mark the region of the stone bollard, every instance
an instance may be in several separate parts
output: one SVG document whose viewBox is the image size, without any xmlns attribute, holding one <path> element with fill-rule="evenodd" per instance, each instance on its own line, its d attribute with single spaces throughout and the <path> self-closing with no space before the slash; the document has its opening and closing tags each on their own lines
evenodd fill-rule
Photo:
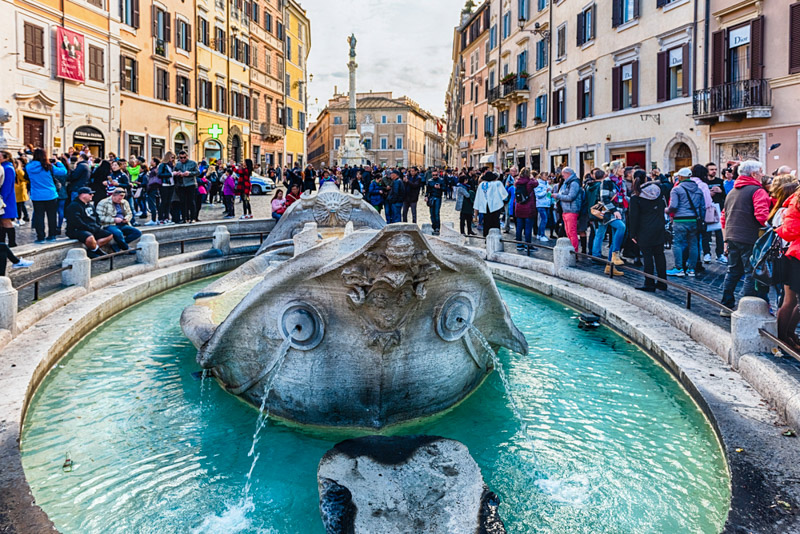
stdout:
<svg viewBox="0 0 800 534">
<path fill-rule="evenodd" d="M 744 297 L 740 300 L 737 310 L 732 313 L 731 320 L 732 351 L 730 364 L 737 370 L 740 358 L 746 354 L 754 354 L 768 352 L 773 344 L 759 333 L 759 328 L 777 336 L 777 319 L 769 314 L 769 304 L 759 297 Z"/>
<path fill-rule="evenodd" d="M 222 256 L 229 255 L 231 251 L 230 238 L 230 233 L 227 227 L 220 225 L 215 228 L 213 239 L 212 248 L 222 251 Z"/>
<path fill-rule="evenodd" d="M 143 234 L 141 237 L 137 248 L 136 259 L 137 263 L 142 263 L 156 267 L 157 267 L 159 258 L 159 245 L 154 234 Z"/>
<path fill-rule="evenodd" d="M 13 335 L 16 330 L 16 321 L 18 305 L 18 292 L 12 285 L 10 278 L 3 276 L 0 279 L 0 329 L 8 330 Z"/>
<path fill-rule="evenodd" d="M 489 233 L 486 239 L 486 243 L 487 259 L 490 259 L 494 254 L 499 253 L 504 251 L 504 247 L 502 241 L 501 242 L 502 236 L 500 229 L 492 228 Z"/>
<path fill-rule="evenodd" d="M 569 238 L 559 238 L 553 251 L 553 256 L 554 270 L 557 276 L 563 269 L 571 268 L 576 265 L 576 257 L 574 253 L 574 249 Z"/>
<path fill-rule="evenodd" d="M 293 236 L 294 248 L 294 256 L 297 256 L 315 246 L 319 240 L 318 224 L 315 221 L 310 223 L 305 223 L 302 231 Z"/>
<path fill-rule="evenodd" d="M 66 257 L 62 263 L 62 267 L 72 266 L 72 268 L 62 272 L 62 284 L 66 286 L 80 286 L 89 289 L 91 281 L 91 261 L 87 256 L 85 248 L 80 247 L 78 248 L 73 248 L 69 250 Z"/>
</svg>

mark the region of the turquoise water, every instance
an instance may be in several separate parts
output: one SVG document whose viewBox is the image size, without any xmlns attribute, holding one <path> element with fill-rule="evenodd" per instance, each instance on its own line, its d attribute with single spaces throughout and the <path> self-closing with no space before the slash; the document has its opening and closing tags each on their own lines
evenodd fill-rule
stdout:
<svg viewBox="0 0 800 534">
<path fill-rule="evenodd" d="M 62 533 L 270 532 L 307 534 L 323 532 L 318 510 L 316 470 L 320 458 L 335 442 L 347 436 L 300 430 L 270 421 L 260 435 L 250 494 L 243 501 L 243 489 L 253 462 L 248 456 L 257 419 L 257 411 L 221 390 L 215 382 L 195 380 L 195 350 L 182 334 L 178 322 L 181 311 L 207 280 L 168 292 L 115 316 L 78 344 L 47 377 L 33 399 L 25 424 L 22 445 L 24 468 L 36 499 Z M 501 513 L 510 532 L 601 533 L 719 532 L 725 520 L 730 496 L 728 473 L 713 431 L 693 402 L 669 374 L 635 346 L 606 328 L 585 332 L 577 329 L 574 310 L 516 287 L 501 285 L 501 292 L 531 348 L 528 357 L 502 351 L 500 355 L 529 430 L 530 442 L 522 436 L 496 372 L 469 399 L 447 414 L 394 431 L 401 433 L 429 433 L 465 442 L 481 468 L 487 483 L 501 498 Z M 67 454 L 75 462 L 71 473 L 61 470 Z"/>
</svg>

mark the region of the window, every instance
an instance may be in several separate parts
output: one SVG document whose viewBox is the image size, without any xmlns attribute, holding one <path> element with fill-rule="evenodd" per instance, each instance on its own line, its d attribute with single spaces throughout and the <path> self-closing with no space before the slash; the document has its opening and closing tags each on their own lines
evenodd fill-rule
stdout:
<svg viewBox="0 0 800 534">
<path fill-rule="evenodd" d="M 294 129 L 294 125 L 293 110 L 290 106 L 286 108 L 287 116 L 287 126 Z"/>
<path fill-rule="evenodd" d="M 216 102 L 215 111 L 222 113 L 227 113 L 227 93 L 224 86 L 220 85 L 216 85 Z"/>
<path fill-rule="evenodd" d="M 541 38 L 536 44 L 536 67 L 538 71 L 544 68 L 548 65 L 548 52 L 547 41 Z"/>
<path fill-rule="evenodd" d="M 593 116 L 593 111 L 592 107 L 593 102 L 592 95 L 592 76 L 578 81 L 577 94 L 577 115 L 578 119 L 583 119 Z"/>
<path fill-rule="evenodd" d="M 269 49 L 265 49 L 265 69 L 266 73 L 271 75 L 272 73 L 272 61 L 271 52 Z"/>
<path fill-rule="evenodd" d="M 469 130 L 469 134 L 472 135 L 474 132 L 474 126 L 473 115 L 470 115 L 469 120 L 470 126 Z"/>
<path fill-rule="evenodd" d="M 548 1 L 546 0 L 537 0 L 537 7 L 538 11 L 543 11 L 548 5 Z"/>
<path fill-rule="evenodd" d="M 39 66 L 44 66 L 44 28 L 30 23 L 24 22 L 24 30 L 25 62 Z"/>
<path fill-rule="evenodd" d="M 516 106 L 516 117 L 515 128 L 519 129 L 523 128 L 527 126 L 527 102 L 523 102 Z"/>
<path fill-rule="evenodd" d="M 565 58 L 566 54 L 566 23 L 565 23 L 558 27 L 556 37 L 556 56 L 557 60 L 561 60 Z"/>
<path fill-rule="evenodd" d="M 800 2 L 792 4 L 790 7 L 789 38 L 790 45 L 789 58 L 789 73 L 791 74 L 800 73 Z"/>
<path fill-rule="evenodd" d="M 300 130 L 305 130 L 306 126 L 306 114 L 303 112 L 298 112 L 298 126 Z"/>
<path fill-rule="evenodd" d="M 253 22 L 257 24 L 259 23 L 260 13 L 260 6 L 256 3 L 254 1 L 251 5 L 251 18 Z"/>
<path fill-rule="evenodd" d="M 163 101 L 169 101 L 169 76 L 167 71 L 163 69 L 157 68 L 156 71 L 156 98 Z"/>
<path fill-rule="evenodd" d="M 212 85 L 210 81 L 205 79 L 198 79 L 198 107 L 205 109 L 212 109 L 212 93 L 213 89 Z"/>
<path fill-rule="evenodd" d="M 272 33 L 273 29 L 272 19 L 272 15 L 269 12 L 265 10 L 264 15 L 264 27 L 267 32 Z"/>
<path fill-rule="evenodd" d="M 485 119 L 485 134 L 488 136 L 493 136 L 495 131 L 495 116 L 486 116 Z"/>
<path fill-rule="evenodd" d="M 529 0 L 518 0 L 518 18 L 522 20 L 528 20 L 530 17 Z"/>
<path fill-rule="evenodd" d="M 659 53 L 657 59 L 657 98 L 658 102 L 674 99 L 689 95 L 689 77 L 684 75 L 686 69 L 688 69 L 689 61 L 689 43 L 680 47 Z"/>
<path fill-rule="evenodd" d="M 509 11 L 503 15 L 502 22 L 502 39 L 505 39 L 509 37 L 511 32 L 511 12 Z"/>
<path fill-rule="evenodd" d="M 363 141 L 362 143 L 364 147 L 364 149 L 368 151 L 372 149 L 372 140 L 370 137 L 366 137 Z"/>
<path fill-rule="evenodd" d="M 139 11 L 139 0 L 121 0 L 120 5 L 121 13 L 120 11 L 121 22 L 134 28 L 140 28 Z"/>
<path fill-rule="evenodd" d="M 333 124 L 336 125 L 341 125 L 342 123 L 342 117 L 338 116 L 335 116 L 333 119 Z"/>
<path fill-rule="evenodd" d="M 341 138 L 337 138 L 334 138 L 334 150 L 336 150 L 338 151 L 341 145 Z"/>
<path fill-rule="evenodd" d="M 286 96 L 291 96 L 291 77 L 288 73 L 286 74 L 285 75 L 285 92 Z"/>
<path fill-rule="evenodd" d="M 89 70 L 89 79 L 98 82 L 104 82 L 104 49 L 90 45 L 88 48 Z"/>
<path fill-rule="evenodd" d="M 612 0 L 612 26 L 615 28 L 631 21 L 639 17 L 639 4 L 640 0 Z"/>
<path fill-rule="evenodd" d="M 535 110 L 534 123 L 544 123 L 547 119 L 547 95 L 541 95 L 535 98 Z"/>
<path fill-rule="evenodd" d="M 209 25 L 207 20 L 199 16 L 197 19 L 198 32 L 197 39 L 198 42 L 204 44 L 202 45 L 208 46 L 210 41 L 209 32 Z"/>
<path fill-rule="evenodd" d="M 303 63 L 303 49 L 301 45 L 298 45 L 297 65 L 298 64 L 302 69 Z"/>
<path fill-rule="evenodd" d="M 277 36 L 279 40 L 283 40 L 284 36 L 284 29 L 283 24 L 279 22 L 278 24 L 277 22 Z"/>
<path fill-rule="evenodd" d="M 762 80 L 764 65 L 764 17 L 760 16 L 748 23 L 715 32 L 712 36 L 712 86 L 716 86 L 748 80 Z M 800 13 L 800 9 L 793 6 L 790 15 L 790 23 L 800 25 L 796 20 Z M 790 40 L 790 47 L 800 49 L 800 45 L 797 40 Z M 790 37 L 794 37 L 794 33 L 790 27 Z M 792 55 L 790 52 L 790 70 L 791 68 Z"/>
<path fill-rule="evenodd" d="M 292 42 L 291 37 L 287 35 L 286 40 L 286 60 L 288 61 L 292 61 Z"/>
<path fill-rule="evenodd" d="M 381 119 L 381 123 L 384 124 L 388 123 L 387 122 L 387 117 L 386 115 L 382 115 Z"/>
<path fill-rule="evenodd" d="M 614 68 L 612 72 L 612 109 L 615 111 L 639 106 L 638 105 L 638 60 L 633 62 Z"/>
<path fill-rule="evenodd" d="M 179 105 L 190 106 L 191 99 L 190 96 L 190 82 L 188 77 L 179 74 L 176 77 L 176 101 Z"/>
<path fill-rule="evenodd" d="M 508 131 L 509 112 L 507 109 L 500 112 L 498 118 L 498 134 L 504 133 Z"/>
<path fill-rule="evenodd" d="M 176 47 L 185 51 L 191 51 L 191 26 L 186 22 L 182 20 L 176 20 Z"/>
<path fill-rule="evenodd" d="M 231 113 L 234 117 L 241 117 L 240 94 L 231 89 L 230 93 Z"/>
<path fill-rule="evenodd" d="M 523 73 L 527 74 L 528 62 L 528 55 L 527 50 L 523 50 L 517 57 L 517 74 L 521 74 Z"/>
<path fill-rule="evenodd" d="M 380 149 L 383 150 L 387 150 L 388 148 L 388 138 L 386 137 L 381 137 L 380 140 Z"/>
<path fill-rule="evenodd" d="M 490 30 L 489 39 L 489 46 L 490 50 L 492 50 L 497 47 L 497 26 L 496 24 L 491 26 Z"/>
<path fill-rule="evenodd" d="M 135 59 L 121 55 L 121 84 L 122 90 L 126 90 L 131 92 L 138 93 L 138 63 Z"/>
<path fill-rule="evenodd" d="M 586 43 L 593 41 L 596 36 L 596 5 L 592 5 L 578 14 L 577 25 L 577 46 L 581 46 Z"/>
<path fill-rule="evenodd" d="M 226 34 L 224 30 L 216 26 L 215 31 L 214 50 L 225 55 L 226 51 Z"/>
<path fill-rule="evenodd" d="M 553 112 L 552 121 L 554 125 L 558 125 L 566 123 L 566 99 L 565 88 L 560 88 L 553 92 Z"/>
<path fill-rule="evenodd" d="M 300 83 L 298 83 L 298 100 L 302 102 L 303 101 L 304 101 L 303 93 L 303 89 L 304 85 Z"/>
<path fill-rule="evenodd" d="M 171 38 L 171 18 L 169 13 L 161 9 L 156 6 L 152 6 L 153 37 L 161 41 L 170 42 Z"/>
</svg>

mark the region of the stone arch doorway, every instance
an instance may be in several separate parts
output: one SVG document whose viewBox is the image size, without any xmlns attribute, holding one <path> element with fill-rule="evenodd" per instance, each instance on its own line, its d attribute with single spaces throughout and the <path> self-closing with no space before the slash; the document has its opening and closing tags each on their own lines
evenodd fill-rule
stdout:
<svg viewBox="0 0 800 534">
<path fill-rule="evenodd" d="M 231 141 L 231 149 L 230 156 L 237 164 L 242 162 L 242 148 L 241 139 L 239 135 L 233 135 Z"/>
<path fill-rule="evenodd" d="M 673 160 L 675 171 L 685 167 L 691 167 L 693 163 L 693 159 L 691 149 L 684 143 L 679 143 L 673 148 L 674 152 Z"/>
<path fill-rule="evenodd" d="M 189 145 L 187 136 L 181 132 L 177 132 L 174 137 L 174 153 L 177 154 L 183 151 L 189 152 Z"/>
</svg>

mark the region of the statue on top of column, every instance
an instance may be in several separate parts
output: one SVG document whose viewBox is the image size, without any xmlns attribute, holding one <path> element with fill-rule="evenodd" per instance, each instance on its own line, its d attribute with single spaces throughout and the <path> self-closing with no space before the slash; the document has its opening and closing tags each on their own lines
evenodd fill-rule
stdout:
<svg viewBox="0 0 800 534">
<path fill-rule="evenodd" d="M 356 57 L 356 52 L 355 50 L 357 42 L 356 38 L 354 34 L 353 34 L 347 39 L 349 46 L 350 44 L 350 55 L 351 59 Z"/>
</svg>

